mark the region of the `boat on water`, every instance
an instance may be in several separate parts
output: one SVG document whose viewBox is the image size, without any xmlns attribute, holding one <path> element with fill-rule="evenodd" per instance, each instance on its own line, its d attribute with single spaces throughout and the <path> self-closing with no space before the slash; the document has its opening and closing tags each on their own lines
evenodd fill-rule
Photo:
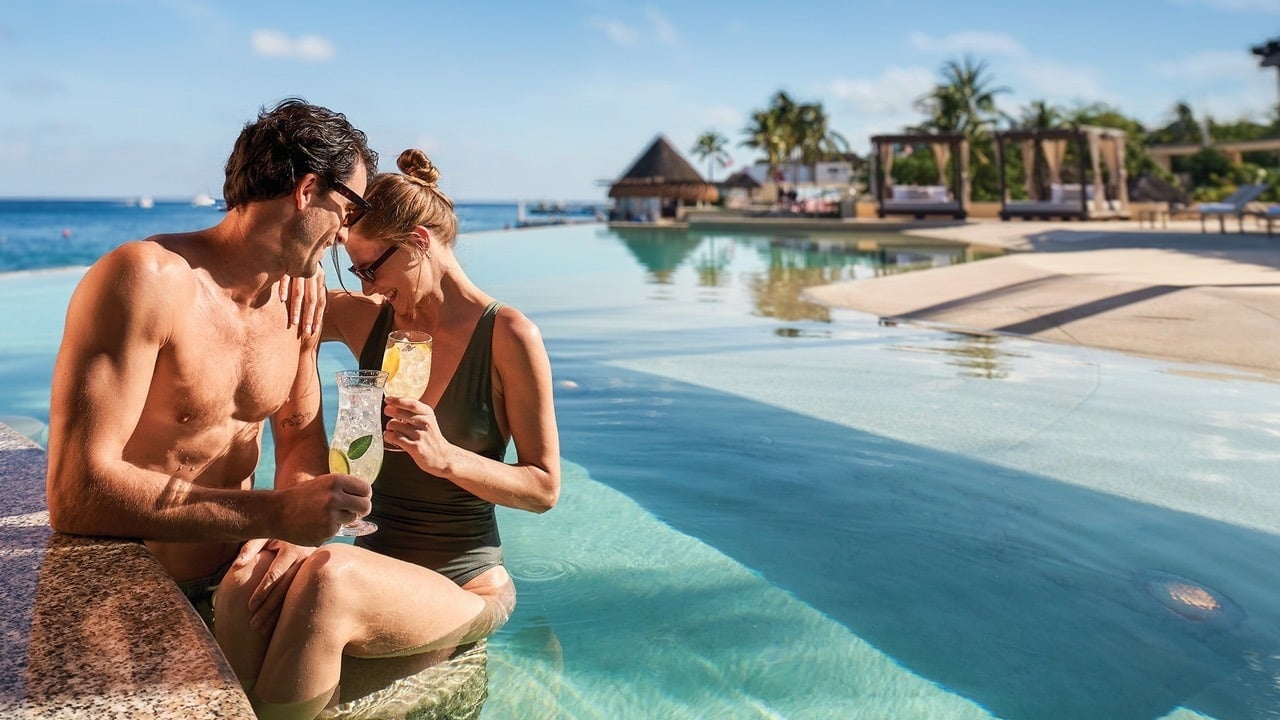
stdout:
<svg viewBox="0 0 1280 720">
<path fill-rule="evenodd" d="M 589 213 L 577 208 L 572 212 L 551 213 L 544 211 L 527 210 L 531 213 L 538 213 L 541 217 L 531 218 L 526 215 L 526 204 L 522 200 L 517 202 L 517 215 L 516 228 L 543 227 L 541 226 L 604 222 L 608 215 L 600 209 L 592 207 Z"/>
<path fill-rule="evenodd" d="M 143 196 L 138 199 L 137 204 L 139 208 L 146 209 L 150 209 L 154 207 L 154 199 L 150 196 Z"/>
<path fill-rule="evenodd" d="M 210 195 L 206 193 L 200 193 L 193 197 L 191 201 L 191 206 L 196 207 L 214 207 L 217 205 L 217 201 Z"/>
<path fill-rule="evenodd" d="M 548 215 L 584 215 L 593 216 L 604 210 L 604 206 L 590 203 L 568 203 L 561 201 L 548 202 L 543 200 L 527 204 L 526 211 L 531 214 Z"/>
</svg>

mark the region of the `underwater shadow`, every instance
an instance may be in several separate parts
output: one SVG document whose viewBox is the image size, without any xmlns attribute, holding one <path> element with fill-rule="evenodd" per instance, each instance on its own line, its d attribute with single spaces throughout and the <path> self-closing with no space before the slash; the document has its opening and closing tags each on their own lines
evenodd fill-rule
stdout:
<svg viewBox="0 0 1280 720">
<path fill-rule="evenodd" d="M 592 477 L 628 495 L 670 526 L 710 544 L 849 628 L 908 668 L 1008 718 L 1157 718 L 1182 705 L 1218 717 L 1248 717 L 1259 708 L 1280 709 L 1271 678 L 1280 668 L 1279 608 L 1267 589 L 1280 582 L 1273 558 L 1280 556 L 1280 537 L 1138 502 L 967 457 L 882 437 L 727 394 L 579 359 L 554 358 L 559 371 L 589 387 L 596 378 L 625 379 L 609 388 L 613 406 L 603 409 L 590 391 L 560 392 L 557 397 L 563 454 L 591 469 Z"/>
</svg>

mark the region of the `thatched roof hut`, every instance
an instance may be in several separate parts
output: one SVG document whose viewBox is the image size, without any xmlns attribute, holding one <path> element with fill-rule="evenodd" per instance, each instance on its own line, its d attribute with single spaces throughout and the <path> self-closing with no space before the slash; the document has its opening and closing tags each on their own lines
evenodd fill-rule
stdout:
<svg viewBox="0 0 1280 720">
<path fill-rule="evenodd" d="M 706 182 L 693 166 L 681 155 L 664 136 L 659 135 L 617 182 L 612 185 L 608 194 L 610 198 L 657 198 L 694 203 L 699 202 L 715 202 L 718 198 L 718 192 L 713 184 Z"/>
<path fill-rule="evenodd" d="M 762 187 L 761 183 L 756 180 L 744 169 L 736 172 L 730 175 L 720 183 L 721 188 L 730 189 L 737 189 L 754 190 Z"/>
</svg>

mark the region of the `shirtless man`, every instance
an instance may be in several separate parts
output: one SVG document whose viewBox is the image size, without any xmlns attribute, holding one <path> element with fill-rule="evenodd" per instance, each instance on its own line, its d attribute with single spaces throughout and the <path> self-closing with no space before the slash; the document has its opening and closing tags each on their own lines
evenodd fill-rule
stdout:
<svg viewBox="0 0 1280 720">
<path fill-rule="evenodd" d="M 316 357 L 318 335 L 293 327 L 275 289 L 282 276 L 313 277 L 323 250 L 341 239 L 369 206 L 361 197 L 378 163 L 364 136 L 341 115 L 298 100 L 286 100 L 245 126 L 228 161 L 224 191 L 228 212 L 217 226 L 196 232 L 158 236 L 124 244 L 102 257 L 87 272 L 72 297 L 52 383 L 47 484 L 51 526 L 63 533 L 141 538 L 208 620 L 212 590 L 247 538 L 278 538 L 302 545 L 317 545 L 332 536 L 339 525 L 370 512 L 370 485 L 355 476 L 323 474 L 327 464 Z M 265 418 L 271 419 L 276 455 L 275 491 L 252 490 Z"/>
</svg>

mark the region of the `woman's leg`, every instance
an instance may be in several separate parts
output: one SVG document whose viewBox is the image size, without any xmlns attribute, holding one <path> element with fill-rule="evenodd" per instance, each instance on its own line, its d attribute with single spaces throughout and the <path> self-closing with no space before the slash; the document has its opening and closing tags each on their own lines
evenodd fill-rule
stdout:
<svg viewBox="0 0 1280 720">
<path fill-rule="evenodd" d="M 270 642 L 251 696 L 256 705 L 270 706 L 303 703 L 331 696 L 339 681 L 343 653 L 358 657 L 387 657 L 450 647 L 488 635 L 505 620 L 510 608 L 499 592 L 478 594 L 462 589 L 441 574 L 353 546 L 334 544 L 320 548 L 304 561 L 288 592 L 279 621 Z"/>
</svg>

